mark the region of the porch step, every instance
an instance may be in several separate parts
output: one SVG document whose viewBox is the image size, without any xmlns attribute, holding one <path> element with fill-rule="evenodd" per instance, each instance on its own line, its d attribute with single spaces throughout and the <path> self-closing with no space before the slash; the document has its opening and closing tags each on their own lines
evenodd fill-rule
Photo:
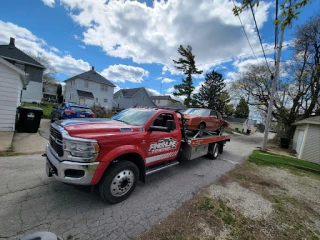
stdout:
<svg viewBox="0 0 320 240">
<path fill-rule="evenodd" d="M 158 164 L 160 165 L 153 166 L 150 168 L 146 170 L 146 174 L 147 176 L 160 171 L 170 167 L 172 167 L 180 163 L 177 161 L 172 161 L 168 163 L 163 164 L 165 163 Z"/>
</svg>

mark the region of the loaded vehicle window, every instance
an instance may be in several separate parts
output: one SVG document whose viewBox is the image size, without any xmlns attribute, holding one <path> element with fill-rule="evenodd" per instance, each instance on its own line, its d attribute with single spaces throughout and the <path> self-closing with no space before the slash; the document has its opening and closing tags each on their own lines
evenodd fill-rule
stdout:
<svg viewBox="0 0 320 240">
<path fill-rule="evenodd" d="M 127 109 L 121 112 L 112 118 L 112 120 L 120 121 L 125 123 L 128 124 L 136 126 L 141 126 L 145 124 L 152 116 L 155 112 L 155 110 L 151 110 L 141 109 L 131 108 L 133 109 Z"/>
<path fill-rule="evenodd" d="M 201 109 L 193 108 L 189 108 L 191 109 L 188 109 L 183 113 L 186 114 L 201 116 L 209 116 L 210 110 L 206 109 Z"/>
<path fill-rule="evenodd" d="M 215 116 L 213 117 L 218 118 L 218 116 L 217 112 L 212 110 L 210 114 L 210 116 Z"/>
</svg>

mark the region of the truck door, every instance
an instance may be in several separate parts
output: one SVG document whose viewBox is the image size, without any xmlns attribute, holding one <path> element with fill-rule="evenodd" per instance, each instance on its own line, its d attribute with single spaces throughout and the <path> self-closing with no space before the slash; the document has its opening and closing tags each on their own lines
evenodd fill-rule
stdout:
<svg viewBox="0 0 320 240">
<path fill-rule="evenodd" d="M 154 131 L 148 131 L 146 137 L 144 147 L 146 154 L 146 165 L 149 166 L 162 162 L 173 159 L 177 156 L 180 147 L 181 139 L 181 132 L 178 125 L 174 130 L 170 132 Z M 166 121 L 173 120 L 177 123 L 177 119 L 175 119 L 174 115 L 170 113 L 162 113 L 157 116 L 151 125 L 152 126 L 166 127 Z"/>
</svg>

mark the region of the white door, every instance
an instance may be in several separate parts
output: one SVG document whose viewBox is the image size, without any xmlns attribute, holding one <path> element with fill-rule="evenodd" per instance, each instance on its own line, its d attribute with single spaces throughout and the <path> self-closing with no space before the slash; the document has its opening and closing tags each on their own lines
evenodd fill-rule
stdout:
<svg viewBox="0 0 320 240">
<path fill-rule="evenodd" d="M 79 98 L 79 104 L 80 104 L 84 105 L 85 103 L 85 98 Z"/>
<path fill-rule="evenodd" d="M 304 130 L 299 130 L 298 135 L 296 149 L 296 151 L 299 155 L 301 148 L 302 143 L 304 136 Z"/>
</svg>

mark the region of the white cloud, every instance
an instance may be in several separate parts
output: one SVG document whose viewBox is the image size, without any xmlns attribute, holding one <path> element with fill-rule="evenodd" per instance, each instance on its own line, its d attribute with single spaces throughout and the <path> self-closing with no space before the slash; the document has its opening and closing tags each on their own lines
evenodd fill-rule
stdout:
<svg viewBox="0 0 320 240">
<path fill-rule="evenodd" d="M 196 62 L 202 70 L 206 70 L 212 66 L 217 65 L 233 57 L 244 55 L 251 52 L 239 21 L 232 13 L 233 3 L 229 0 L 208 0 L 198 1 L 180 0 L 154 1 L 152 6 L 147 6 L 144 2 L 134 1 L 97 0 L 93 1 L 73 0 L 59 0 L 62 4 L 66 6 L 73 20 L 85 29 L 81 37 L 84 44 L 99 46 L 110 56 L 125 58 L 130 58 L 137 63 L 157 63 L 165 65 L 162 72 L 166 72 L 169 68 L 171 72 L 178 72 L 174 69 L 172 60 L 179 57 L 177 50 L 180 44 L 192 46 L 196 57 Z M 259 52 L 261 48 L 255 32 L 251 12 L 246 10 L 240 15 L 254 51 Z M 272 3 L 261 2 L 256 11 L 257 24 L 262 27 L 268 18 L 268 10 Z"/>
<path fill-rule="evenodd" d="M 27 53 L 44 56 L 57 71 L 65 74 L 70 76 L 78 74 L 84 71 L 89 71 L 90 67 L 89 63 L 82 60 L 73 58 L 70 54 L 63 55 L 59 54 L 62 53 L 56 47 L 50 46 L 42 39 L 36 36 L 29 30 L 9 22 L 4 22 L 0 20 L 0 44 L 8 44 L 10 37 L 14 37 L 16 47 Z"/>
<path fill-rule="evenodd" d="M 143 77 L 148 76 L 149 74 L 150 73 L 142 68 L 120 64 L 117 65 L 112 65 L 105 69 L 101 72 L 101 75 L 112 81 L 117 82 L 123 82 L 127 81 L 135 83 L 140 83 L 143 81 Z"/>
<path fill-rule="evenodd" d="M 204 81 L 201 82 L 197 85 L 199 86 L 196 86 L 193 92 L 192 93 L 192 94 L 199 93 L 199 91 L 201 87 L 204 83 Z"/>
<path fill-rule="evenodd" d="M 166 66 L 163 66 L 162 70 L 162 74 L 164 74 L 170 69 Z"/>
<path fill-rule="evenodd" d="M 156 90 L 150 88 L 146 88 L 146 89 L 149 93 L 151 96 L 156 96 L 161 95 L 160 92 L 159 92 Z"/>
<path fill-rule="evenodd" d="M 160 78 L 157 78 L 157 80 L 161 80 L 161 83 L 170 83 L 175 82 L 177 81 L 169 78 L 158 77 Z"/>
<path fill-rule="evenodd" d="M 174 92 L 175 91 L 174 87 L 171 87 L 167 89 L 166 92 L 168 94 L 170 94 Z"/>
<path fill-rule="evenodd" d="M 118 85 L 114 85 L 116 86 L 114 89 L 114 93 L 115 93 L 121 89 Z"/>
<path fill-rule="evenodd" d="M 56 0 L 42 0 L 44 4 L 50 7 L 54 7 L 55 1 Z"/>
<path fill-rule="evenodd" d="M 87 48 L 83 45 L 79 45 L 77 46 L 83 49 Z"/>
</svg>

